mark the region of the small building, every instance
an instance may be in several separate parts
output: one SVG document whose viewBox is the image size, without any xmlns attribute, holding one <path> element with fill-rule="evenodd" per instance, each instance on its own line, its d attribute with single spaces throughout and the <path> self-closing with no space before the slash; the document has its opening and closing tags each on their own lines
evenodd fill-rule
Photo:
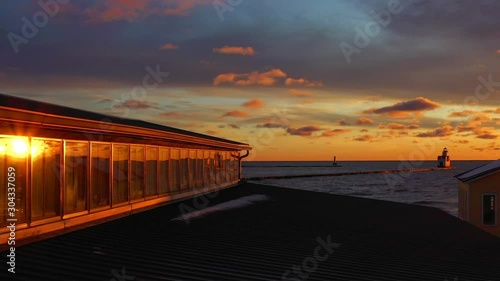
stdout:
<svg viewBox="0 0 500 281">
<path fill-rule="evenodd" d="M 451 165 L 450 157 L 449 157 L 447 148 L 444 148 L 442 153 L 443 154 L 437 157 L 438 163 L 438 167 L 441 168 L 449 168 Z"/>
<path fill-rule="evenodd" d="M 495 235 L 500 237 L 500 226 L 498 220 L 500 215 L 500 211 L 498 207 L 498 197 L 500 193 L 500 159 L 487 164 L 454 176 L 460 181 L 458 186 L 459 190 L 459 218 Z"/>
<path fill-rule="evenodd" d="M 64 232 L 76 226 L 82 227 L 198 195 L 237 185 L 241 178 L 241 151 L 252 149 L 247 144 L 137 120 L 122 118 L 0 94 L 0 241 L 7 241 L 9 233 L 8 225 L 15 222 L 17 239 L 35 238 L 45 233 Z"/>
</svg>

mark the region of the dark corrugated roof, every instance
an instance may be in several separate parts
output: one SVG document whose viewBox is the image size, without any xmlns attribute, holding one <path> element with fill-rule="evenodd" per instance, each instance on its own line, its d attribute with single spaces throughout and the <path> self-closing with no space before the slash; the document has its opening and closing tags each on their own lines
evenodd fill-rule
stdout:
<svg viewBox="0 0 500 281">
<path fill-rule="evenodd" d="M 0 92 L 0 106 L 2 106 L 43 113 L 91 120 L 98 121 L 103 121 L 118 124 L 152 129 L 181 134 L 229 143 L 233 144 L 246 145 L 248 144 L 211 136 L 161 125 L 135 119 L 121 118 L 114 116 L 97 113 L 48 103 L 33 100 L 9 95 L 1 94 Z"/>
<path fill-rule="evenodd" d="M 480 178 L 481 177 L 489 175 L 495 173 L 500 172 L 500 159 L 472 169 L 459 174 L 454 176 L 458 179 L 465 182 Z"/>
<path fill-rule="evenodd" d="M 435 208 L 274 187 L 247 183 L 224 191 L 208 201 L 212 205 L 249 195 L 260 194 L 267 195 L 270 199 L 250 206 L 211 214 L 192 220 L 188 223 L 170 220 L 179 215 L 179 204 L 158 208 L 100 225 L 20 247 L 16 251 L 16 280 L 115 280 L 215 280 L 219 281 L 250 280 L 430 280 L 442 281 L 450 280 L 500 280 L 500 239 Z M 329 235 L 332 242 L 341 244 L 323 261 L 317 261 L 317 269 L 306 277 L 292 279 L 296 274 L 289 275 L 290 279 L 282 279 L 282 274 L 307 260 L 312 265 L 315 250 L 320 244 L 318 238 L 326 240 Z M 13 276 L 7 272 L 5 268 L 0 273 L 0 281 Z M 193 205 L 190 199 L 185 204 Z M 0 255 L 5 258 L 5 252 Z"/>
</svg>

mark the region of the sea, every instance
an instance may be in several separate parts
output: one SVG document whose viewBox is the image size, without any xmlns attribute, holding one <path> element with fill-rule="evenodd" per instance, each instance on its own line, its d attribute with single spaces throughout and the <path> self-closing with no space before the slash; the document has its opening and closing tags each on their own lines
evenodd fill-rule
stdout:
<svg viewBox="0 0 500 281">
<path fill-rule="evenodd" d="M 446 170 L 433 170 L 416 172 L 373 174 L 363 174 L 336 176 L 326 176 L 287 178 L 274 178 L 249 181 L 255 183 L 334 194 L 344 195 L 413 204 L 438 208 L 454 216 L 458 215 L 458 181 L 454 176 L 458 174 L 486 164 L 492 161 L 452 161 L 452 169 Z M 332 167 L 332 161 L 250 161 L 242 163 L 242 177 L 246 178 L 300 175 L 310 175 L 349 172 L 372 171 L 402 169 L 436 168 L 437 161 L 404 162 L 400 161 L 347 161 L 337 162 L 342 167 Z"/>
</svg>

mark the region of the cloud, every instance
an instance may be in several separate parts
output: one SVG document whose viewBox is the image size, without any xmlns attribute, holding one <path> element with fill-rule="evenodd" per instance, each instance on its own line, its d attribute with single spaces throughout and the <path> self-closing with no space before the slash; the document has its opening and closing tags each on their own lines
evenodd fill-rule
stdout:
<svg viewBox="0 0 500 281">
<path fill-rule="evenodd" d="M 260 124 L 255 127 L 260 128 L 286 128 L 288 127 L 281 124 L 275 123 L 269 123 L 271 122 L 268 123 Z"/>
<path fill-rule="evenodd" d="M 322 130 L 319 126 L 313 125 L 312 126 L 308 126 L 297 128 L 287 128 L 287 133 L 291 134 L 289 135 L 307 136 L 311 136 L 314 132 Z"/>
<path fill-rule="evenodd" d="M 456 128 L 457 132 L 462 132 L 473 131 L 474 129 L 474 127 L 470 126 L 457 126 Z"/>
<path fill-rule="evenodd" d="M 225 46 L 221 48 L 213 48 L 213 50 L 211 50 L 215 53 L 224 54 L 237 54 L 245 56 L 252 56 L 255 54 L 255 50 L 251 47 L 239 47 L 229 46 Z"/>
<path fill-rule="evenodd" d="M 87 18 L 86 22 L 92 24 L 103 23 L 117 21 L 125 21 L 132 22 L 142 20 L 154 15 L 169 15 L 184 16 L 188 15 L 195 6 L 212 4 L 213 0 L 167 0 L 162 2 L 153 0 L 104 0 L 102 1 L 97 1 L 91 6 L 84 9 L 81 13 Z"/>
<path fill-rule="evenodd" d="M 164 45 L 159 49 L 162 50 L 171 50 L 178 49 L 178 46 L 177 46 L 173 44 L 169 43 Z"/>
<path fill-rule="evenodd" d="M 374 139 L 374 137 L 370 135 L 364 135 L 362 136 L 357 137 L 352 139 L 356 141 L 361 141 L 365 142 L 370 141 Z"/>
<path fill-rule="evenodd" d="M 408 101 L 400 102 L 390 106 L 378 108 L 374 108 L 366 110 L 361 113 L 366 114 L 386 114 L 392 117 L 399 118 L 404 118 L 408 117 L 412 113 L 419 113 L 423 111 L 432 110 L 441 106 L 438 103 L 423 97 L 417 97 L 416 99 Z"/>
<path fill-rule="evenodd" d="M 496 51 L 496 54 L 500 55 L 500 49 Z"/>
<path fill-rule="evenodd" d="M 370 118 L 361 117 L 355 122 L 359 125 L 369 125 L 373 124 L 373 120 L 369 119 Z"/>
<path fill-rule="evenodd" d="M 157 108 L 158 103 L 150 103 L 145 101 L 133 100 L 127 100 L 119 104 L 113 106 L 114 108 L 119 109 L 125 109 L 125 108 L 137 110 L 135 109 L 142 109 Z"/>
<path fill-rule="evenodd" d="M 445 125 L 445 126 L 438 128 L 434 129 L 433 131 L 429 131 L 424 133 L 417 134 L 417 137 L 442 137 L 449 136 L 453 134 L 453 127 L 449 125 Z"/>
<path fill-rule="evenodd" d="M 350 124 L 346 121 L 344 120 L 340 120 L 342 121 L 337 122 L 337 125 L 342 126 L 347 126 Z"/>
<path fill-rule="evenodd" d="M 391 123 L 387 125 L 387 128 L 393 130 L 405 130 L 418 129 L 420 126 L 418 124 L 414 124 L 406 125 L 395 123 Z"/>
<path fill-rule="evenodd" d="M 282 78 L 286 77 L 286 73 L 279 69 L 273 69 L 266 72 L 260 73 L 256 71 L 249 73 L 244 73 L 240 74 L 234 73 L 228 73 L 220 74 L 214 78 L 213 84 L 216 86 L 220 85 L 222 83 L 227 83 L 242 86 L 255 85 L 259 85 L 270 86 L 275 84 L 277 78 Z"/>
<path fill-rule="evenodd" d="M 285 81 L 285 85 L 291 87 L 300 87 L 304 86 L 309 87 L 318 87 L 323 86 L 323 83 L 319 81 L 310 81 L 304 78 L 295 79 L 291 78 L 287 78 Z"/>
<path fill-rule="evenodd" d="M 308 97 L 312 95 L 312 92 L 306 90 L 290 89 L 289 88 L 289 92 L 292 96 L 297 97 Z"/>
<path fill-rule="evenodd" d="M 219 133 L 217 131 L 209 130 L 207 131 L 205 131 L 205 133 L 211 135 L 215 135 Z"/>
<path fill-rule="evenodd" d="M 477 112 L 470 110 L 463 110 L 465 111 L 453 112 L 449 115 L 447 116 L 450 117 L 466 117 L 474 114 Z"/>
<path fill-rule="evenodd" d="M 476 134 L 476 138 L 483 139 L 495 139 L 499 136 L 493 134 L 494 128 L 490 127 L 480 127 L 482 128 L 478 128 L 474 129 L 474 133 Z"/>
<path fill-rule="evenodd" d="M 221 116 L 222 117 L 229 117 L 242 118 L 246 118 L 250 116 L 246 113 L 247 112 L 236 110 L 232 110 L 234 111 L 230 111 Z"/>
<path fill-rule="evenodd" d="M 241 105 L 241 106 L 249 108 L 253 108 L 255 109 L 263 107 L 265 104 L 262 100 L 258 99 L 253 99 L 251 100 L 246 102 Z"/>
<path fill-rule="evenodd" d="M 312 104 L 315 102 L 311 99 L 306 99 L 308 100 L 304 100 L 300 101 L 300 104 Z"/>
<path fill-rule="evenodd" d="M 240 129 L 240 126 L 239 126 L 235 124 L 228 124 L 228 126 L 234 129 Z"/>
<path fill-rule="evenodd" d="M 328 137 L 337 136 L 337 135 L 347 133 L 352 131 L 348 129 L 333 129 L 335 130 L 331 130 L 322 132 L 322 136 Z"/>
</svg>

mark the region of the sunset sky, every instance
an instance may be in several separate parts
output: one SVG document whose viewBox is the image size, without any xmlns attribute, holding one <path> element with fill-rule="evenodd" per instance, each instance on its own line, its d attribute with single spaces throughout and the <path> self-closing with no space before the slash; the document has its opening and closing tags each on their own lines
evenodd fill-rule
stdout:
<svg viewBox="0 0 500 281">
<path fill-rule="evenodd" d="M 283 0 L 114 0 L 93 1 L 42 0 L 43 7 L 36 1 L 6 1 L 0 11 L 0 93 L 8 94 L 127 118 L 138 119 L 247 143 L 254 147 L 250 160 L 331 160 L 335 154 L 339 160 L 434 160 L 446 146 L 452 159 L 500 159 L 500 2 L 493 0 L 473 1 L 365 0 L 317 0 L 313 1 Z"/>
</svg>

